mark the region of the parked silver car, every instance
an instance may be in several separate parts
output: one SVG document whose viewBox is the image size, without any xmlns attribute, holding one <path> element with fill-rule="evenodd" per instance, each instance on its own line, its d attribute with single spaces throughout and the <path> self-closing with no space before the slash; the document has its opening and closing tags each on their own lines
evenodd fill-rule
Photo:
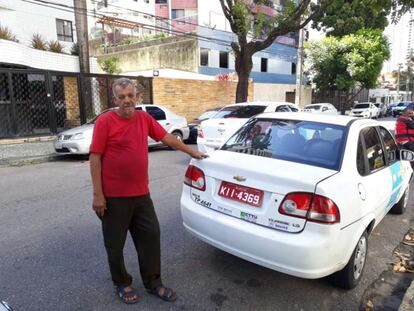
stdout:
<svg viewBox="0 0 414 311">
<path fill-rule="evenodd" d="M 89 149 L 92 139 L 94 123 L 97 117 L 89 122 L 81 126 L 59 133 L 54 143 L 55 151 L 60 154 L 75 154 L 84 155 L 89 153 Z M 189 137 L 189 129 L 186 118 L 176 114 L 166 107 L 159 105 L 137 105 L 134 109 L 146 111 L 160 123 L 167 132 L 173 135 L 178 139 L 182 141 Z M 153 146 L 161 144 L 161 143 L 148 138 L 148 145 Z M 115 107 L 109 110 L 117 109 Z"/>
</svg>

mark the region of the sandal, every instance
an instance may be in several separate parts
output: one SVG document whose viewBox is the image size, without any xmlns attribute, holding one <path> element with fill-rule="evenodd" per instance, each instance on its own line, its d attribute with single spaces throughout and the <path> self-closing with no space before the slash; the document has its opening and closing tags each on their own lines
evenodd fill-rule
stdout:
<svg viewBox="0 0 414 311">
<path fill-rule="evenodd" d="M 163 300 L 168 302 L 172 302 L 176 300 L 177 298 L 177 296 L 172 289 L 165 287 L 162 285 L 160 286 L 158 286 L 152 289 L 147 289 L 148 293 L 152 294 L 158 297 Z M 160 290 L 163 289 L 164 289 L 164 291 L 162 295 L 160 294 Z"/>
<path fill-rule="evenodd" d="M 137 301 L 137 296 L 135 290 L 131 286 L 131 290 L 129 291 L 124 290 L 129 286 L 119 286 L 115 288 L 118 295 L 122 302 L 123 302 L 126 304 L 135 304 Z M 136 297 L 133 299 L 129 299 L 133 297 Z"/>
</svg>

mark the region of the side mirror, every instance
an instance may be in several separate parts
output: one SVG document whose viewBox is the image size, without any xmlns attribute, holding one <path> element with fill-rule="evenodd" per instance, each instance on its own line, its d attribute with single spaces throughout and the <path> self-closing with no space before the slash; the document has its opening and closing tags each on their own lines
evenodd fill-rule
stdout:
<svg viewBox="0 0 414 311">
<path fill-rule="evenodd" d="M 401 150 L 400 151 L 400 160 L 409 161 L 414 161 L 414 152 L 409 150 L 403 149 Z"/>
</svg>

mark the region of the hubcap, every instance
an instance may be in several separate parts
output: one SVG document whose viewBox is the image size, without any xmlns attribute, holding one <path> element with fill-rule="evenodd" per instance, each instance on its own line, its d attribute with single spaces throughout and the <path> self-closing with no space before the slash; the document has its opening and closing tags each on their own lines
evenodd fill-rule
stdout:
<svg viewBox="0 0 414 311">
<path fill-rule="evenodd" d="M 366 236 L 362 236 L 358 243 L 356 250 L 353 267 L 354 267 L 354 279 L 357 280 L 361 275 L 365 262 L 366 258 L 367 246 L 367 241 L 365 237 Z"/>
</svg>

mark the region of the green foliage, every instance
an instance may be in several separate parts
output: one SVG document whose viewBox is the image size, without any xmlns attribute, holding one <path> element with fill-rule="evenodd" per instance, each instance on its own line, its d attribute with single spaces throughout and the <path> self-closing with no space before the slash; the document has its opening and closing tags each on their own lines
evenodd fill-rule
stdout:
<svg viewBox="0 0 414 311">
<path fill-rule="evenodd" d="M 331 37 L 327 37 L 319 41 L 309 41 L 305 46 L 307 56 L 310 64 L 309 69 L 312 79 L 318 90 L 325 90 L 329 89 L 338 90 L 348 90 L 358 85 L 365 88 L 373 88 L 377 85 L 377 80 L 380 74 L 383 62 L 388 59 L 390 55 L 388 43 L 386 39 L 379 30 L 361 30 L 353 35 L 348 35 L 341 38 Z"/>
<path fill-rule="evenodd" d="M 135 37 L 129 37 L 124 39 L 117 44 L 121 45 L 128 45 L 138 43 L 138 39 Z"/>
<path fill-rule="evenodd" d="M 19 42 L 16 37 L 12 32 L 7 26 L 1 26 L 0 24 L 0 39 L 12 41 L 17 42 Z"/>
<path fill-rule="evenodd" d="M 31 41 L 31 46 L 32 48 L 46 51 L 48 49 L 48 45 L 45 39 L 39 34 L 33 34 Z"/>
<path fill-rule="evenodd" d="M 79 48 L 79 44 L 77 43 L 73 43 L 71 49 L 71 55 L 79 56 L 79 52 L 80 52 Z"/>
<path fill-rule="evenodd" d="M 414 8 L 414 0 L 393 0 L 392 3 L 392 13 L 391 17 L 393 22 L 395 23 L 398 22 L 401 16 L 409 11 L 410 11 L 410 9 Z"/>
<path fill-rule="evenodd" d="M 233 1 L 235 2 L 232 8 L 231 13 L 232 16 L 234 21 L 235 33 L 239 36 L 246 36 L 248 33 L 250 29 L 251 22 L 253 18 L 252 14 L 250 14 L 247 3 L 240 1 Z"/>
<path fill-rule="evenodd" d="M 102 70 L 107 73 L 110 74 L 117 74 L 121 72 L 121 70 L 119 66 L 119 58 L 115 56 L 109 56 L 111 57 L 103 58 L 98 58 L 98 63 Z"/>
<path fill-rule="evenodd" d="M 52 52 L 59 53 L 63 53 L 63 47 L 60 43 L 60 42 L 56 40 L 52 40 L 48 42 L 48 50 Z"/>
<path fill-rule="evenodd" d="M 361 29 L 379 29 L 383 30 L 388 24 L 387 16 L 390 14 L 393 0 L 332 0 L 326 5 L 324 9 L 319 11 L 316 21 L 313 22 L 312 27 L 320 30 L 324 30 L 328 35 L 339 36 L 355 33 Z"/>
</svg>

